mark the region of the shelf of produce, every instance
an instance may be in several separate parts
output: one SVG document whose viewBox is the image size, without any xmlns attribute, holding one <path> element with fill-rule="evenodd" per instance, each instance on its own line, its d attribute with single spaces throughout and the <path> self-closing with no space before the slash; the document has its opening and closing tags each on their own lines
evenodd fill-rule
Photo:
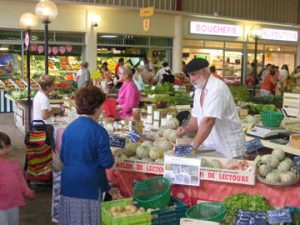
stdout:
<svg viewBox="0 0 300 225">
<path fill-rule="evenodd" d="M 276 144 L 266 140 L 261 140 L 262 144 L 266 147 L 268 147 L 274 149 L 280 149 L 286 152 L 287 153 L 295 155 L 300 156 L 300 149 L 296 148 L 286 145 L 284 145 Z M 246 136 L 246 141 L 249 141 L 254 139 L 254 137 L 248 136 L 246 134 L 245 138 Z"/>
</svg>

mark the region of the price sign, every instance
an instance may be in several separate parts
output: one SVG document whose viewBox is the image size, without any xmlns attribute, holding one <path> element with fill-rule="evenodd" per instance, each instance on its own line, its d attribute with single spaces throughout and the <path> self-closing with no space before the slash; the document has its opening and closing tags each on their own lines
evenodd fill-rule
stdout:
<svg viewBox="0 0 300 225">
<path fill-rule="evenodd" d="M 264 147 L 260 140 L 261 139 L 256 139 L 258 138 L 251 140 L 246 142 L 245 144 L 246 150 L 247 148 L 246 152 L 249 153 L 255 152 L 261 148 Z"/>
<path fill-rule="evenodd" d="M 193 147 L 192 145 L 176 145 L 175 147 L 175 151 L 174 155 L 177 156 L 183 156 L 191 154 Z"/>
<path fill-rule="evenodd" d="M 300 157 L 298 156 L 297 156 L 293 158 L 293 164 L 298 174 L 300 174 Z"/>
<path fill-rule="evenodd" d="M 237 214 L 236 220 L 236 224 L 239 225 L 266 225 L 267 219 L 267 212 L 259 211 L 253 211 L 243 210 L 239 210 Z"/>
<path fill-rule="evenodd" d="M 128 137 L 132 143 L 134 143 L 138 141 L 141 137 L 141 136 L 136 130 L 132 129 L 133 130 L 129 133 Z"/>
<path fill-rule="evenodd" d="M 122 137 L 114 135 L 109 135 L 110 145 L 112 147 L 116 147 L 123 148 L 125 147 L 126 139 L 125 137 Z"/>
<path fill-rule="evenodd" d="M 268 220 L 270 224 L 288 223 L 292 222 L 291 214 L 289 209 L 281 209 L 279 210 L 269 210 L 268 213 Z"/>
</svg>

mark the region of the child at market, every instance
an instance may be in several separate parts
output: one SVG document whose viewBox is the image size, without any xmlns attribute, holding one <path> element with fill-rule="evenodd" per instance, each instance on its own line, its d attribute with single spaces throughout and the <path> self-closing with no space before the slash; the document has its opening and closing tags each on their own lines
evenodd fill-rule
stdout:
<svg viewBox="0 0 300 225">
<path fill-rule="evenodd" d="M 11 141 L 8 135 L 0 131 L 0 225 L 19 225 L 19 207 L 23 206 L 25 205 L 24 196 L 30 199 L 34 199 L 34 192 L 30 190 L 25 180 L 21 169 L 17 160 L 12 160 L 8 158 L 11 146 Z"/>
</svg>

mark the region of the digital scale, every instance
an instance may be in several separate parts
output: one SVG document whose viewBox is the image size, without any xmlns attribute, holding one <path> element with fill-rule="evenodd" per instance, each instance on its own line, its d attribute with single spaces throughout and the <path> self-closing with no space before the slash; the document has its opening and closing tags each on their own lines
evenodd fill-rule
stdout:
<svg viewBox="0 0 300 225">
<path fill-rule="evenodd" d="M 289 136 L 289 132 L 286 129 L 282 128 L 269 128 L 262 126 L 257 125 L 255 126 L 246 132 L 246 134 L 252 136 L 257 137 L 263 139 L 269 139 L 280 138 L 284 136 Z"/>
</svg>

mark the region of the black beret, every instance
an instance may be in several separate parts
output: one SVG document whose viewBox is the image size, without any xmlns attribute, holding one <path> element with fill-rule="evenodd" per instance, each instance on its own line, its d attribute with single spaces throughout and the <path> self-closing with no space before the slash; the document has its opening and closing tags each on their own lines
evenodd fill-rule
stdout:
<svg viewBox="0 0 300 225">
<path fill-rule="evenodd" d="M 183 70 L 185 74 L 199 70 L 200 70 L 209 66 L 209 62 L 205 59 L 199 58 L 195 58 L 193 59 L 187 64 Z"/>
</svg>

